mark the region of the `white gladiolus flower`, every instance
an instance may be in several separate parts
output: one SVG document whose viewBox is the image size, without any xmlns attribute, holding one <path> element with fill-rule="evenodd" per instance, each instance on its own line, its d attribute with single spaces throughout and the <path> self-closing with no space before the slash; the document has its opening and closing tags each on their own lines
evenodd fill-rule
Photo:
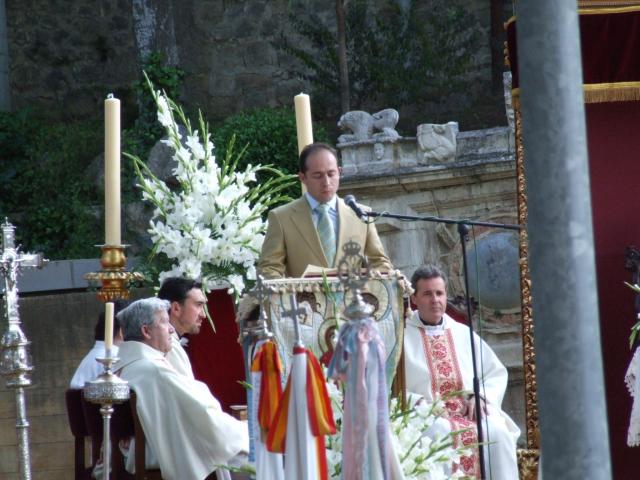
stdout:
<svg viewBox="0 0 640 480">
<path fill-rule="evenodd" d="M 205 150 L 201 143 L 200 143 L 197 129 L 192 135 L 188 135 L 187 138 L 186 143 L 193 155 L 197 160 L 201 160 L 205 158 Z"/>
<path fill-rule="evenodd" d="M 162 126 L 166 128 L 170 127 L 173 123 L 173 121 L 168 103 L 165 97 L 160 93 L 162 92 L 157 92 L 157 102 L 158 110 L 157 114 L 158 120 L 162 125 Z"/>
<path fill-rule="evenodd" d="M 425 402 L 419 402 L 415 404 L 414 408 L 416 412 L 420 417 L 425 418 L 428 416 L 430 409 L 429 405 Z"/>
<path fill-rule="evenodd" d="M 451 438 L 431 438 L 427 433 L 438 417 L 429 407 L 419 405 L 411 398 L 408 403 L 407 408 L 404 412 L 396 398 L 390 400 L 389 410 L 390 416 L 391 443 L 400 462 L 404 477 L 408 480 L 438 480 L 467 478 L 459 472 L 451 473 L 453 462 L 459 461 L 460 453 L 467 449 L 454 449 Z M 327 462 L 330 478 L 336 480 L 341 479 L 342 445 L 341 436 L 343 395 L 341 387 L 332 382 L 327 382 L 327 389 L 338 431 L 335 435 L 326 437 Z"/>
<path fill-rule="evenodd" d="M 157 254 L 163 254 L 173 263 L 170 269 L 159 274 L 160 281 L 170 276 L 189 276 L 202 281 L 206 290 L 220 283 L 229 283 L 232 294 L 239 295 L 245 287 L 245 281 L 256 279 L 255 265 L 266 229 L 266 222 L 261 219 L 272 204 L 273 190 L 256 183 L 256 174 L 265 169 L 259 165 L 247 167 L 238 172 L 230 170 L 225 158 L 219 166 L 214 155 L 214 147 L 207 125 L 201 124 L 200 130 L 192 130 L 181 108 L 172 103 L 162 92 L 156 92 L 157 118 L 166 131 L 166 138 L 161 141 L 174 150 L 172 172 L 178 182 L 178 187 L 168 185 L 158 178 L 146 176 L 140 159 L 135 159 L 142 199 L 154 207 L 148 230 Z M 279 180 L 283 186 L 293 180 L 283 175 Z"/>
</svg>

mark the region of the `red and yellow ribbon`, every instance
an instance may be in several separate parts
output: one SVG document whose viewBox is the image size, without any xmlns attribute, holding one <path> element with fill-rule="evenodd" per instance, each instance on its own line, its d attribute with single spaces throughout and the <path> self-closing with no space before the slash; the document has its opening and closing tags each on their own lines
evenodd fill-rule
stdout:
<svg viewBox="0 0 640 480">
<path fill-rule="evenodd" d="M 251 367 L 251 371 L 261 373 L 258 413 L 258 421 L 261 428 L 264 432 L 268 431 L 270 426 L 274 419 L 282 396 L 281 376 L 283 370 L 281 360 L 278 354 L 276 346 L 271 340 L 263 344 L 258 352 L 255 356 Z"/>
<path fill-rule="evenodd" d="M 311 431 L 314 436 L 319 437 L 336 433 L 336 427 L 326 387 L 326 382 L 319 363 L 311 351 L 302 347 L 294 347 L 294 354 L 307 353 L 307 381 L 306 388 L 308 409 Z M 289 377 L 286 387 L 272 424 L 269 428 L 266 444 L 269 451 L 276 452 L 284 452 L 286 439 L 287 418 L 291 387 L 291 377 Z M 324 451 L 324 442 L 317 446 Z"/>
<path fill-rule="evenodd" d="M 336 426 L 334 421 L 333 414 L 326 386 L 326 381 L 320 363 L 310 350 L 307 350 L 307 382 L 306 389 L 309 408 L 309 417 L 311 429 L 314 436 L 318 436 L 331 435 L 336 433 Z"/>
</svg>

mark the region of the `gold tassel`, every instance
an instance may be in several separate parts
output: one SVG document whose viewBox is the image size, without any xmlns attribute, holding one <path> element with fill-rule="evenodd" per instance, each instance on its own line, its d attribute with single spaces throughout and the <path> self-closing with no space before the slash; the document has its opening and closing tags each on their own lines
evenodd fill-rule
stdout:
<svg viewBox="0 0 640 480">
<path fill-rule="evenodd" d="M 590 84 L 584 84 L 584 95 L 585 103 L 600 103 L 611 102 L 634 101 L 640 100 L 640 82 L 620 82 L 616 83 Z"/>
<path fill-rule="evenodd" d="M 636 101 L 640 101 L 640 82 L 619 82 L 617 83 L 589 84 L 583 85 L 584 89 L 584 99 L 585 103 L 600 103 L 613 102 Z M 512 99 L 514 107 L 520 108 L 520 88 L 516 88 L 512 90 Z"/>
</svg>

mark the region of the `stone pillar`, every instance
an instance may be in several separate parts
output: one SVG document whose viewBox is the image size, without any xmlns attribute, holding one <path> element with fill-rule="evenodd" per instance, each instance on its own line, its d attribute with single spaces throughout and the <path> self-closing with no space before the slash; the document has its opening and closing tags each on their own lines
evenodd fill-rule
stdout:
<svg viewBox="0 0 640 480">
<path fill-rule="evenodd" d="M 523 134 L 528 202 L 528 228 L 535 334 L 536 362 L 542 457 L 542 473 L 544 479 L 611 479 L 611 473 L 600 338 L 585 119 L 582 88 L 582 73 L 578 19 L 575 0 L 525 0 L 518 3 L 517 33 Z"/>
<path fill-rule="evenodd" d="M 9 67 L 8 37 L 7 30 L 5 0 L 0 0 L 0 111 L 8 111 L 11 109 L 10 94 Z"/>
</svg>

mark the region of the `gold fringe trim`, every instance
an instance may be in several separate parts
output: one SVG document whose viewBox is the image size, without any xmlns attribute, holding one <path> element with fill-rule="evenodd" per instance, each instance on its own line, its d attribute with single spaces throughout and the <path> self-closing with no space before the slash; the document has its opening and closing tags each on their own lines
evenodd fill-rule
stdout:
<svg viewBox="0 0 640 480">
<path fill-rule="evenodd" d="M 619 82 L 617 83 L 588 84 L 583 85 L 584 91 L 584 99 L 585 103 L 600 103 L 613 102 L 636 101 L 640 101 L 640 82 Z M 514 106 L 520 106 L 520 88 L 516 88 L 512 90 L 512 97 Z"/>
<path fill-rule="evenodd" d="M 613 6 L 609 7 L 583 6 L 586 8 L 578 8 L 578 15 L 608 14 L 627 13 L 629 12 L 640 11 L 640 2 L 634 1 L 634 5 L 622 7 L 615 7 Z M 505 31 L 509 25 L 517 20 L 517 16 L 513 15 L 503 24 Z"/>
<path fill-rule="evenodd" d="M 637 4 L 633 6 L 621 7 L 597 8 L 593 7 L 581 9 L 578 9 L 579 16 L 580 15 L 609 14 L 627 13 L 630 12 L 640 11 L 640 5 Z"/>
<path fill-rule="evenodd" d="M 640 1 L 636 0 L 577 0 L 578 8 L 593 8 L 612 7 L 616 7 L 634 5 L 640 5 Z"/>
<path fill-rule="evenodd" d="M 640 82 L 620 82 L 616 83 L 590 84 L 584 84 L 584 93 L 585 103 L 600 103 L 609 102 L 636 101 L 640 100 Z"/>
</svg>

